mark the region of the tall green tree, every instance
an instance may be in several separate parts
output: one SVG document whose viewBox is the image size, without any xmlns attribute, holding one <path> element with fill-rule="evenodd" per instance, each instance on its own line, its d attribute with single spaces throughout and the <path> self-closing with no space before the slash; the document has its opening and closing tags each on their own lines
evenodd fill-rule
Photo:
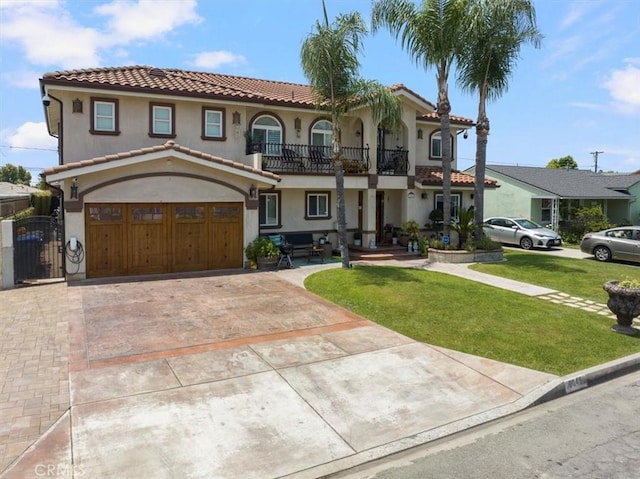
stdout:
<svg viewBox="0 0 640 479">
<path fill-rule="evenodd" d="M 567 156 L 550 160 L 546 167 L 548 168 L 565 169 L 577 169 L 578 165 L 571 155 L 567 155 Z"/>
<path fill-rule="evenodd" d="M 31 175 L 24 167 L 20 166 L 15 166 L 12 164 L 8 163 L 4 166 L 0 167 L 0 181 L 5 182 L 14 183 L 12 184 L 30 185 L 31 179 Z"/>
<path fill-rule="evenodd" d="M 408 52 L 417 65 L 426 69 L 435 68 L 438 93 L 437 112 L 439 116 L 442 142 L 443 193 L 443 228 L 445 236 L 449 234 L 451 223 L 451 175 L 452 147 L 450 127 L 450 117 L 451 107 L 448 94 L 448 81 L 451 68 L 464 46 L 462 31 L 464 26 L 461 0 L 423 0 L 419 6 L 409 0 L 378 0 L 373 3 L 372 16 L 372 29 L 375 33 L 380 27 L 386 27 L 392 35 L 401 40 L 402 48 Z"/>
<path fill-rule="evenodd" d="M 476 145 L 474 207 L 476 226 L 480 232 L 484 214 L 484 186 L 486 166 L 486 153 L 490 124 L 486 109 L 486 103 L 499 98 L 507 92 L 509 80 L 516 66 L 522 45 L 529 44 L 539 48 L 542 37 L 536 26 L 536 13 L 532 2 L 528 0 L 463 0 L 463 15 L 467 27 L 464 31 L 464 49 L 457 62 L 457 81 L 463 90 L 478 94 L 478 116 L 476 122 Z"/>
<path fill-rule="evenodd" d="M 332 23 L 329 22 L 326 7 L 323 0 L 323 21 L 316 21 L 314 30 L 304 40 L 301 51 L 301 63 L 303 71 L 314 93 L 316 107 L 330 114 L 332 122 L 332 158 L 335 169 L 337 204 L 337 228 L 342 257 L 342 268 L 349 268 L 349 256 L 346 223 L 346 207 L 344 187 L 344 173 L 340 132 L 342 119 L 351 112 L 364 106 L 370 107 L 373 120 L 377 123 L 382 122 L 393 130 L 397 129 L 400 123 L 402 109 L 400 101 L 390 90 L 377 82 L 365 80 L 359 77 L 360 63 L 358 57 L 363 48 L 362 39 L 368 32 L 362 17 L 356 12 L 338 15 Z"/>
</svg>

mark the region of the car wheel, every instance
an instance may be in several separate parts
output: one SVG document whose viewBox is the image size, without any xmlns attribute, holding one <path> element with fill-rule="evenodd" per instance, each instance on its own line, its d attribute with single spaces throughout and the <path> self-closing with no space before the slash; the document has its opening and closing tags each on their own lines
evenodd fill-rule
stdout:
<svg viewBox="0 0 640 479">
<path fill-rule="evenodd" d="M 524 237 L 520 240 L 520 244 L 521 248 L 525 250 L 529 250 L 533 248 L 533 242 L 530 238 L 526 237 Z"/>
<path fill-rule="evenodd" d="M 610 260 L 611 258 L 611 254 L 610 250 L 606 247 L 602 246 L 599 246 L 594 249 L 593 253 L 596 260 L 605 262 Z"/>
</svg>

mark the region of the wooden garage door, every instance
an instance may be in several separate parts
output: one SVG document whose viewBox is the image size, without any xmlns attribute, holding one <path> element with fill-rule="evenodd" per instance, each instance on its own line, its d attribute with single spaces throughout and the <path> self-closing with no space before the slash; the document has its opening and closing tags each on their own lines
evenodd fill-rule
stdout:
<svg viewBox="0 0 640 479">
<path fill-rule="evenodd" d="M 85 208 L 87 277 L 99 277 L 193 271 L 228 268 L 241 268 L 243 263 L 243 203 L 178 203 L 174 204 L 87 204 Z"/>
</svg>

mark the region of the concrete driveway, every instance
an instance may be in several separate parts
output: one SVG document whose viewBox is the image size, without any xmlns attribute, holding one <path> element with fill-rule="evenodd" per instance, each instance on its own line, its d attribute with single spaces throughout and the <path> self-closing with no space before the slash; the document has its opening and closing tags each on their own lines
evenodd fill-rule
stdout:
<svg viewBox="0 0 640 479">
<path fill-rule="evenodd" d="M 59 477 L 176 477 L 233 478 L 320 477 L 519 410 L 534 401 L 554 376 L 416 342 L 370 322 L 328 302 L 283 279 L 281 273 L 240 273 L 130 282 L 87 283 L 64 287 L 64 299 L 59 285 L 51 288 L 50 304 L 67 305 L 64 313 L 69 321 L 69 359 L 70 409 L 3 474 L 6 478 L 42 477 L 43 471 L 56 470 Z"/>
</svg>

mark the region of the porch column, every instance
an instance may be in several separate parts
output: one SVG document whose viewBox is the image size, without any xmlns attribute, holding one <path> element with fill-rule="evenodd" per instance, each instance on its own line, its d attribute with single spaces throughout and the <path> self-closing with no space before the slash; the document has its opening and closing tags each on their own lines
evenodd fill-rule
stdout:
<svg viewBox="0 0 640 479">
<path fill-rule="evenodd" d="M 0 224 L 0 289 L 12 289 L 14 286 L 14 255 L 13 232 L 13 220 L 2 220 Z"/>
<path fill-rule="evenodd" d="M 371 241 L 372 239 L 375 245 L 376 233 L 376 189 L 366 189 L 363 194 L 362 217 L 362 243 L 363 247 L 369 247 Z"/>
</svg>

